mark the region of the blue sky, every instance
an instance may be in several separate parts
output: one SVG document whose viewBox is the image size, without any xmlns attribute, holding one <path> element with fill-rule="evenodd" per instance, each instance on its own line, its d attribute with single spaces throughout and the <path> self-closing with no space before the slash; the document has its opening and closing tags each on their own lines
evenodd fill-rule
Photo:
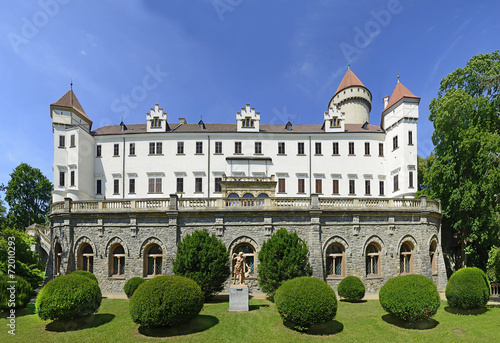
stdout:
<svg viewBox="0 0 500 343">
<path fill-rule="evenodd" d="M 373 95 L 370 123 L 379 125 L 383 96 L 392 94 L 399 72 L 401 82 L 416 95 L 421 97 L 418 130 L 418 155 L 427 156 L 432 150 L 432 124 L 428 120 L 430 102 L 436 95 L 441 79 L 479 53 L 489 53 L 500 48 L 499 1 L 411 1 L 407 0 L 319 1 L 228 0 L 118 1 L 41 0 L 4 2 L 0 14 L 0 89 L 2 124 L 0 128 L 0 183 L 7 183 L 14 168 L 23 162 L 38 168 L 52 181 L 53 143 L 49 106 L 69 90 L 71 78 L 74 91 L 86 112 L 94 122 L 93 128 L 120 123 L 122 116 L 126 124 L 145 123 L 145 113 L 157 102 L 167 112 L 169 122 L 177 123 L 179 117 L 185 117 L 189 123 L 199 122 L 201 115 L 206 123 L 234 123 L 236 112 L 247 103 L 261 112 L 261 123 L 285 124 L 289 117 L 294 124 L 320 124 L 328 104 L 351 61 L 351 68 Z"/>
</svg>

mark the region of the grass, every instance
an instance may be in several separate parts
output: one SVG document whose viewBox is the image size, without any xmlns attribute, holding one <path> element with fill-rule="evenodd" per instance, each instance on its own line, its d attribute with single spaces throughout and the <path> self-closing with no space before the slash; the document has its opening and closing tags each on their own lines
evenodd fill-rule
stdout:
<svg viewBox="0 0 500 343">
<path fill-rule="evenodd" d="M 29 304 L 28 308 L 18 311 L 16 321 L 16 336 L 8 335 L 6 312 L 1 313 L 0 324 L 0 341 L 39 342 L 153 342 L 163 340 L 179 342 L 232 342 L 236 341 L 253 342 L 300 342 L 304 341 L 337 342 L 380 342 L 395 341 L 444 342 L 496 342 L 500 336 L 500 307 L 487 307 L 486 311 L 457 313 L 448 307 L 444 301 L 433 320 L 409 326 L 384 312 L 377 300 L 356 303 L 340 302 L 337 315 L 334 321 L 312 328 L 308 334 L 296 332 L 286 327 L 281 320 L 274 304 L 266 300 L 250 299 L 250 312 L 228 312 L 228 302 L 219 302 L 207 303 L 199 316 L 186 325 L 176 328 L 149 330 L 138 326 L 131 320 L 128 311 L 128 300 L 118 300 L 104 299 L 97 314 L 76 321 L 64 322 L 42 321 L 34 312 L 34 304 Z"/>
</svg>

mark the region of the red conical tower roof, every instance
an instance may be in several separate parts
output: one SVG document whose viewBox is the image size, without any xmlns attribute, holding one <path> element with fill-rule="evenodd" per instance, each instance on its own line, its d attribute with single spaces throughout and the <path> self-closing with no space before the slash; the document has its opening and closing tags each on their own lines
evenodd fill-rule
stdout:
<svg viewBox="0 0 500 343">
<path fill-rule="evenodd" d="M 76 96 L 72 90 L 72 89 L 65 94 L 56 102 L 50 105 L 52 106 L 56 106 L 69 108 L 74 110 L 90 123 L 91 126 L 92 122 L 91 119 L 87 116 Z"/>
<path fill-rule="evenodd" d="M 354 86 L 361 86 L 365 88 L 366 88 L 364 85 L 354 73 L 349 69 L 348 69 L 336 91 L 334 96 L 341 91 L 349 87 Z"/>
<path fill-rule="evenodd" d="M 386 107 L 385 107 L 383 113 L 400 100 L 404 98 L 409 98 L 420 99 L 420 97 L 415 96 L 412 92 L 407 89 L 403 84 L 398 81 Z"/>
</svg>

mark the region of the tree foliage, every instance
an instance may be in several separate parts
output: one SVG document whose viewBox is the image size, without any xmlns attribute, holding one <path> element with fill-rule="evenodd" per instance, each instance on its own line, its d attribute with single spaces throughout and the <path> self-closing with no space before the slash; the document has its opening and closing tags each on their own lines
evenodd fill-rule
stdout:
<svg viewBox="0 0 500 343">
<path fill-rule="evenodd" d="M 425 175 L 429 172 L 434 162 L 435 158 L 435 156 L 433 152 L 431 152 L 431 154 L 425 158 L 420 157 L 422 156 L 417 156 L 417 160 L 418 180 L 418 191 L 421 192 L 425 189 L 424 180 Z"/>
<path fill-rule="evenodd" d="M 11 179 L 5 188 L 6 192 L 5 199 L 9 207 L 8 217 L 10 225 L 19 230 L 24 231 L 25 228 L 33 223 L 44 224 L 49 210 L 51 199 L 51 194 L 53 187 L 51 183 L 42 173 L 39 169 L 33 168 L 25 163 L 21 163 L 10 175 Z"/>
<path fill-rule="evenodd" d="M 492 283 L 500 283 L 500 247 L 494 246 L 493 246 L 489 252 L 489 257 L 487 265 L 487 275 L 489 279 Z"/>
<path fill-rule="evenodd" d="M 210 297 L 223 290 L 224 283 L 230 275 L 229 264 L 229 258 L 227 248 L 213 233 L 211 236 L 207 229 L 194 231 L 192 234 L 187 234 L 185 238 L 178 244 L 176 258 L 173 263 L 173 270 L 176 275 L 181 275 L 196 281 L 201 288 L 206 298 Z"/>
<path fill-rule="evenodd" d="M 432 198 L 441 200 L 443 215 L 443 228 L 453 230 L 460 237 L 462 256 L 462 261 L 466 265 L 479 267 L 485 269 L 489 248 L 494 244 L 499 242 L 499 232 L 500 226 L 498 218 L 500 186 L 500 128 L 498 95 L 500 87 L 498 76 L 500 72 L 500 54 L 496 51 L 490 54 L 473 56 L 464 67 L 457 69 L 442 80 L 437 97 L 433 99 L 430 105 L 430 117 L 435 129 L 432 138 L 435 148 L 435 159 L 430 170 L 424 176 L 423 193 Z"/>
<path fill-rule="evenodd" d="M 44 275 L 44 266 L 39 261 L 37 251 L 31 251 L 31 245 L 35 244 L 34 240 L 25 233 L 13 229 L 7 228 L 0 231 L 0 274 L 8 274 L 8 260 L 9 256 L 12 256 L 12 252 L 15 252 L 14 260 L 15 260 L 15 274 L 22 277 L 27 281 L 28 281 L 33 289 L 37 288 L 39 284 L 43 281 Z M 9 255 L 9 237 L 14 237 L 14 244 L 10 246 L 14 246 L 16 251 L 10 250 L 11 255 Z"/>
<path fill-rule="evenodd" d="M 308 249 L 306 243 L 299 238 L 296 232 L 289 232 L 284 228 L 280 228 L 263 244 L 258 256 L 260 262 L 258 266 L 258 279 L 261 289 L 273 298 L 277 289 L 282 285 L 284 281 L 298 277 L 312 275 L 312 269 L 309 263 L 308 256 Z"/>
</svg>

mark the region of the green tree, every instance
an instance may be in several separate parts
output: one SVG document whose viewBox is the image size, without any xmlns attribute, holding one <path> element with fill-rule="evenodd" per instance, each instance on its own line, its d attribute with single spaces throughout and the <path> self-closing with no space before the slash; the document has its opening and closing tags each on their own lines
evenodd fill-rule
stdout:
<svg viewBox="0 0 500 343">
<path fill-rule="evenodd" d="M 173 270 L 175 274 L 187 277 L 197 282 L 207 299 L 219 292 L 223 289 L 224 283 L 230 275 L 229 264 L 229 258 L 227 248 L 213 233 L 211 236 L 207 229 L 194 231 L 192 234 L 187 234 L 177 246 L 176 258 L 173 263 Z"/>
<path fill-rule="evenodd" d="M 3 201 L 0 196 L 0 230 L 5 225 L 6 219 L 6 209 L 4 205 Z"/>
<path fill-rule="evenodd" d="M 492 283 L 500 283 L 500 247 L 494 246 L 493 246 L 489 252 L 489 257 L 487 265 L 487 275 L 489 279 Z"/>
<path fill-rule="evenodd" d="M 51 183 L 42 173 L 39 169 L 33 168 L 25 163 L 23 163 L 14 169 L 10 180 L 5 188 L 6 192 L 5 199 L 9 206 L 8 218 L 10 225 L 17 229 L 22 231 L 28 226 L 34 223 L 44 224 L 49 211 L 51 199 L 51 194 L 53 187 Z"/>
<path fill-rule="evenodd" d="M 433 123 L 435 129 L 432 138 L 435 148 L 435 160 L 429 172 L 424 175 L 424 194 L 432 198 L 441 200 L 443 215 L 443 230 L 451 230 L 456 233 L 460 240 L 461 259 L 458 266 L 476 266 L 485 270 L 489 247 L 499 243 L 498 198 L 500 191 L 500 128 L 498 95 L 499 91 L 498 79 L 492 77 L 500 73 L 500 54 L 496 51 L 490 54 L 473 56 L 464 67 L 457 69 L 442 80 L 438 94 L 431 102 L 429 118 Z M 492 82 L 485 82 L 491 78 Z"/>
<path fill-rule="evenodd" d="M 422 194 L 423 189 L 425 188 L 424 183 L 424 177 L 430 170 L 435 159 L 435 155 L 432 151 L 431 154 L 425 158 L 420 157 L 422 156 L 417 156 L 417 160 L 418 182 L 418 190 L 420 193 L 416 195 L 418 196 L 417 197 Z"/>
<path fill-rule="evenodd" d="M 15 269 L 10 271 L 14 271 L 16 275 L 23 277 L 30 284 L 33 289 L 37 288 L 44 278 L 44 266 L 39 261 L 37 252 L 31 250 L 31 246 L 35 243 L 34 239 L 29 237 L 26 233 L 10 228 L 6 228 L 0 231 L 0 274 L 8 274 L 9 264 L 9 258 L 13 258 L 15 261 Z M 14 242 L 14 244 L 9 244 L 9 242 Z M 11 250 L 13 246 L 15 250 Z"/>
<path fill-rule="evenodd" d="M 296 232 L 289 232 L 284 228 L 280 228 L 263 244 L 258 256 L 260 262 L 258 266 L 258 279 L 261 289 L 273 298 L 276 291 L 284 281 L 302 276 L 312 276 L 312 269 L 309 263 L 308 256 L 308 249 L 306 243 L 299 238 Z"/>
</svg>

